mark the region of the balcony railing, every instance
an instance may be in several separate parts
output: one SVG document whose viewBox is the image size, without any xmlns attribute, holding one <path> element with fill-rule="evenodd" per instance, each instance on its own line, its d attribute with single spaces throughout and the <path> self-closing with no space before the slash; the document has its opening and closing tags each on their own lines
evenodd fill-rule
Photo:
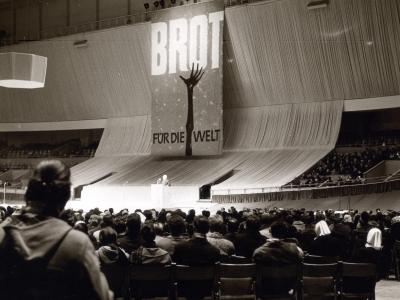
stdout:
<svg viewBox="0 0 400 300">
<path fill-rule="evenodd" d="M 23 39 L 17 39 L 11 35 L 6 33 L 0 34 L 0 46 L 3 46 L 15 44 L 23 42 L 35 41 L 57 37 L 71 35 L 79 33 L 87 32 L 122 26 L 132 24 L 150 21 L 158 16 L 160 12 L 166 9 L 174 9 L 174 7 L 144 11 L 131 14 L 84 23 L 65 26 L 53 27 L 44 29 L 39 32 L 30 33 L 29 36 Z M 264 0 L 224 0 L 224 6 L 227 7 L 263 1 Z M 211 1 L 213 0 L 194 0 L 194 3 L 186 4 L 183 6 L 189 6 Z"/>
<path fill-rule="evenodd" d="M 332 197 L 342 197 L 366 194 L 389 192 L 395 190 L 400 190 L 400 173 L 387 180 L 387 176 L 383 177 L 369 178 L 368 181 L 321 187 L 316 185 L 296 185 L 280 187 L 246 188 L 232 188 L 212 191 L 212 202 L 221 203 L 240 203 L 263 202 L 271 201 L 292 200 L 317 199 Z"/>
</svg>

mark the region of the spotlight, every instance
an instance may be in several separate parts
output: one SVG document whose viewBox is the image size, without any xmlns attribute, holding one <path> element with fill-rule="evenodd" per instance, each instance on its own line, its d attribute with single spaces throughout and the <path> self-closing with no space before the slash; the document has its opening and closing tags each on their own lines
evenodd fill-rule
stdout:
<svg viewBox="0 0 400 300">
<path fill-rule="evenodd" d="M 148 10 L 150 6 L 149 3 L 144 3 L 144 6 L 146 10 Z"/>
<path fill-rule="evenodd" d="M 74 41 L 73 45 L 77 48 L 85 47 L 88 46 L 88 42 L 85 38 L 84 40 L 80 40 Z"/>
<path fill-rule="evenodd" d="M 317 0 L 315 1 L 311 1 L 307 4 L 307 8 L 310 10 L 318 9 L 322 8 L 326 8 L 328 6 L 329 2 L 329 0 Z"/>
<path fill-rule="evenodd" d="M 158 8 L 159 4 L 159 2 L 158 1 L 154 1 L 153 5 L 157 8 Z"/>
</svg>

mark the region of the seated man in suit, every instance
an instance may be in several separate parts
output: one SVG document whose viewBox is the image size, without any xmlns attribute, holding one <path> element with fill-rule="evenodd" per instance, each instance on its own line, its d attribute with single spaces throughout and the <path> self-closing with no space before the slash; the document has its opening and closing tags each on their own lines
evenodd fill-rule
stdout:
<svg viewBox="0 0 400 300">
<path fill-rule="evenodd" d="M 209 243 L 207 239 L 206 235 L 209 231 L 209 223 L 207 217 L 199 216 L 195 217 L 194 224 L 194 234 L 192 238 L 185 242 L 179 243 L 175 246 L 175 251 L 173 257 L 173 261 L 178 264 L 189 265 L 211 265 L 220 260 L 220 253 L 219 249 Z"/>
<path fill-rule="evenodd" d="M 289 265 L 300 264 L 303 257 L 303 252 L 297 245 L 293 239 L 288 239 L 289 228 L 287 223 L 283 222 L 274 222 L 271 227 L 271 232 L 272 238 L 268 240 L 265 244 L 255 250 L 253 256 L 254 261 L 258 264 L 275 267 L 284 267 Z M 294 282 L 290 280 L 285 281 L 274 279 L 269 279 L 267 283 L 259 285 L 257 288 L 262 288 L 263 293 L 276 294 L 286 293 L 293 288 Z"/>
<path fill-rule="evenodd" d="M 193 266 L 212 265 L 219 261 L 220 257 L 220 250 L 208 242 L 206 235 L 209 230 L 209 223 L 207 218 L 203 216 L 199 216 L 194 218 L 194 233 L 192 238 L 187 241 L 179 243 L 175 246 L 175 251 L 173 255 L 173 261 L 177 263 L 177 264 Z M 190 282 L 190 281 L 178 283 L 178 291 L 179 295 L 183 295 L 190 299 L 200 299 L 208 295 L 213 285 L 213 281 L 202 281 Z"/>
</svg>

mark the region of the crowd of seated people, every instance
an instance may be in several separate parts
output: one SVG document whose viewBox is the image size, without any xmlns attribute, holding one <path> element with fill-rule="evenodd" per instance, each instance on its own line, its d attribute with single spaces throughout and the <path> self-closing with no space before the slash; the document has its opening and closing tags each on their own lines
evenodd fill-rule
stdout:
<svg viewBox="0 0 400 300">
<path fill-rule="evenodd" d="M 400 159 L 400 147 L 398 146 L 385 147 L 369 148 L 359 152 L 339 152 L 335 150 L 331 152 L 314 166 L 314 167 L 293 181 L 292 183 L 298 185 L 314 185 L 326 182 L 328 183 L 347 184 L 359 183 L 363 182 L 363 173 L 383 160 L 396 160 Z"/>
<path fill-rule="evenodd" d="M 387 278 L 391 266 L 392 248 L 395 241 L 400 239 L 400 214 L 394 211 L 380 212 L 364 211 L 360 213 L 356 210 L 336 213 L 332 210 L 322 211 L 309 211 L 302 209 L 290 210 L 277 208 L 266 210 L 262 209 L 237 211 L 233 206 L 228 210 L 221 209 L 212 215 L 206 209 L 199 214 L 192 210 L 187 213 L 180 210 L 136 210 L 131 214 L 127 208 L 117 213 L 111 208 L 104 211 L 93 209 L 86 213 L 82 211 L 65 210 L 61 216 L 69 225 L 87 235 L 92 242 L 104 273 L 112 265 L 122 267 L 131 265 L 166 264 L 174 263 L 188 265 L 208 265 L 219 261 L 228 263 L 231 257 L 244 257 L 252 260 L 256 263 L 275 265 L 288 265 L 301 262 L 305 254 L 339 258 L 344 261 L 372 263 L 377 265 L 379 278 Z M 9 207 L 0 209 L 0 217 L 4 219 L 13 213 L 13 209 Z"/>
<path fill-rule="evenodd" d="M 97 148 L 98 143 L 93 143 L 87 146 L 83 146 L 79 140 L 70 140 L 65 142 L 56 144 L 40 143 L 30 144 L 26 144 L 19 146 L 10 146 L 2 145 L 0 151 L 0 158 L 36 158 L 59 157 L 93 157 Z"/>
<path fill-rule="evenodd" d="M 371 134 L 367 136 L 363 137 L 345 136 L 347 135 L 339 136 L 337 143 L 338 146 L 343 147 L 372 147 L 384 145 L 387 146 L 395 146 L 400 144 L 400 134 L 389 134 L 384 135 L 380 134 L 373 135 Z"/>
<path fill-rule="evenodd" d="M 75 292 L 96 295 L 95 299 L 109 299 L 107 295 L 108 283 L 117 294 L 116 285 L 124 281 L 115 279 L 115 269 L 120 270 L 121 279 L 126 268 L 138 265 L 166 265 L 174 263 L 192 266 L 205 266 L 220 262 L 229 262 L 240 257 L 262 265 L 281 266 L 300 264 L 306 254 L 337 258 L 342 261 L 372 263 L 378 267 L 378 279 L 387 277 L 390 269 L 393 244 L 400 239 L 400 213 L 393 211 L 364 211 L 360 213 L 356 210 L 336 212 L 332 210 L 320 211 L 311 211 L 303 209 L 246 209 L 239 211 L 232 207 L 227 210 L 222 208 L 214 213 L 206 210 L 198 212 L 192 209 L 187 213 L 181 210 L 136 210 L 130 212 L 127 208 L 115 213 L 112 208 L 102 211 L 96 208 L 85 213 L 81 210 L 63 209 L 70 195 L 70 170 L 59 161 L 44 161 L 36 168 L 25 195 L 27 206 L 21 209 L 0 207 L 0 288 L 22 281 L 9 279 L 4 282 L 2 275 L 10 264 L 15 264 L 25 271 L 14 274 L 19 280 L 25 276 L 32 259 L 51 254 L 52 258 L 48 261 L 41 260 L 36 267 L 46 263 L 62 273 L 48 279 L 63 278 L 47 286 L 44 292 L 51 294 L 53 286 L 66 292 L 78 281 L 85 286 Z M 34 282 L 43 277 L 37 276 L 31 285 L 26 284 L 25 294 L 36 287 Z M 108 280 L 107 285 L 94 260 L 100 261 L 100 267 Z M 192 287 L 197 295 L 203 292 Z M 72 281 L 71 286 L 62 284 Z M 71 263 L 75 269 L 69 269 Z"/>
<path fill-rule="evenodd" d="M 360 213 L 356 210 L 336 213 L 332 210 L 322 211 L 291 210 L 279 209 L 261 210 L 263 209 L 237 211 L 232 207 L 227 211 L 221 210 L 212 215 L 206 210 L 197 215 L 193 209 L 186 213 L 180 210 L 171 211 L 139 210 L 131 213 L 126 209 L 114 214 L 113 209 L 102 211 L 94 209 L 85 214 L 81 211 L 76 212 L 71 210 L 65 211 L 62 217 L 71 225 L 81 230 L 90 237 L 96 249 L 102 245 L 101 236 L 102 230 L 116 236 L 116 243 L 131 261 L 142 264 L 158 262 L 168 263 L 172 261 L 188 264 L 201 264 L 228 259 L 233 255 L 251 258 L 255 260 L 286 259 L 300 260 L 305 253 L 323 256 L 338 257 L 344 260 L 369 260 L 364 253 L 373 249 L 379 252 L 376 258 L 390 263 L 389 255 L 394 240 L 400 240 L 400 215 L 394 211 L 382 212 L 364 211 Z M 282 247 L 281 251 L 291 255 L 278 256 L 282 253 L 273 252 L 270 256 L 270 248 Z M 207 253 L 206 257 L 196 252 L 203 248 Z M 387 276 L 388 268 L 382 271 L 382 277 Z M 364 240 L 360 241 L 356 238 L 362 235 Z M 140 248 L 140 255 L 136 254 Z M 142 259 L 139 263 L 137 257 Z M 370 232 L 372 237 L 367 237 Z"/>
</svg>

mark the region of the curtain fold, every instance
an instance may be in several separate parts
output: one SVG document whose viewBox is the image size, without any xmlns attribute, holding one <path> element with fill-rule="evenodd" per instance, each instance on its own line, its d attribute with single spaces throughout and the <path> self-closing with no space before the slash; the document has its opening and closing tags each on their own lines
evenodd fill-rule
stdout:
<svg viewBox="0 0 400 300">
<path fill-rule="evenodd" d="M 315 10 L 307 10 L 308 0 L 279 0 L 261 2 L 242 6 L 227 8 L 225 12 L 228 31 L 226 45 L 225 77 L 229 87 L 224 89 L 225 107 L 246 107 L 278 104 L 362 98 L 396 95 L 400 94 L 400 2 L 396 0 L 332 0 L 327 8 Z"/>
<path fill-rule="evenodd" d="M 227 109 L 224 112 L 224 151 L 240 151 L 284 149 L 296 148 L 297 149 L 332 149 L 335 145 L 339 133 L 343 108 L 343 101 L 330 101 L 326 102 L 318 102 L 310 103 L 277 105 L 251 108 Z"/>
<path fill-rule="evenodd" d="M 138 116 L 126 118 L 108 119 L 99 145 L 95 155 L 96 157 L 103 156 L 111 156 L 132 155 L 149 154 L 151 145 L 151 115 L 147 115 L 143 116 Z"/>
<path fill-rule="evenodd" d="M 48 65 L 45 88 L 33 90 L 11 89 L 0 89 L 0 119 L 4 122 L 34 122 L 80 120 L 125 117 L 136 115 L 145 115 L 151 113 L 151 93 L 149 81 L 150 73 L 150 23 L 143 23 L 130 26 L 124 26 L 107 30 L 97 31 L 51 39 L 32 42 L 0 48 L 0 52 L 24 52 L 42 55 L 48 58 Z M 87 39 L 87 46 L 79 48 L 74 46 L 74 42 Z"/>
</svg>

